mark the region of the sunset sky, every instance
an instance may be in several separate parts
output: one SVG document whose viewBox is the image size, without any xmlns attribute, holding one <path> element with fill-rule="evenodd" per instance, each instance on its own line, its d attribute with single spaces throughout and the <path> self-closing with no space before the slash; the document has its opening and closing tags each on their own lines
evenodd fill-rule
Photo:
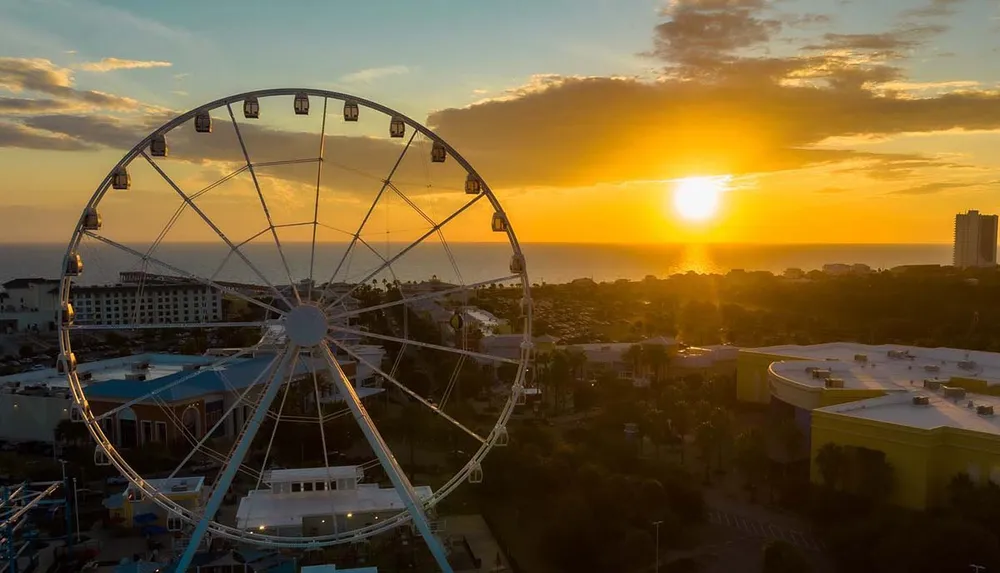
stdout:
<svg viewBox="0 0 1000 573">
<path fill-rule="evenodd" d="M 649 243 L 700 241 L 766 243 L 891 243 L 951 241 L 953 214 L 967 209 L 1000 212 L 1000 3 L 994 0 L 571 0 L 326 2 L 186 1 L 6 0 L 0 8 L 0 242 L 65 242 L 94 188 L 127 150 L 170 117 L 226 95 L 267 87 L 314 87 L 350 93 L 388 105 L 431 127 L 469 160 L 495 191 L 522 241 Z M 387 121 L 365 112 L 357 128 L 340 122 L 340 102 L 332 102 L 327 134 L 321 209 L 345 220 L 361 216 L 402 147 L 387 137 Z M 170 174 L 186 189 L 202 188 L 238 167 L 241 158 L 225 108 L 214 113 L 216 132 L 198 140 L 190 127 L 171 139 Z M 295 117 L 289 99 L 277 105 L 262 103 L 262 119 L 246 129 L 254 160 L 289 159 L 318 146 L 319 113 Z M 145 163 L 133 170 L 134 193 L 101 206 L 108 226 L 117 221 L 120 240 L 129 240 L 167 220 L 178 199 Z M 457 166 L 426 172 L 426 141 L 413 144 L 421 161 L 404 165 L 398 175 L 436 220 L 465 201 Z M 205 210 L 239 237 L 259 231 L 259 205 L 248 180 L 205 198 Z M 312 216 L 315 165 L 261 174 L 288 222 Z M 678 215 L 672 193 L 691 176 L 723 182 L 716 213 L 695 220 Z M 496 239 L 470 221 L 451 229 L 449 241 Z M 206 230 L 194 219 L 178 224 L 170 240 L 200 240 Z"/>
</svg>

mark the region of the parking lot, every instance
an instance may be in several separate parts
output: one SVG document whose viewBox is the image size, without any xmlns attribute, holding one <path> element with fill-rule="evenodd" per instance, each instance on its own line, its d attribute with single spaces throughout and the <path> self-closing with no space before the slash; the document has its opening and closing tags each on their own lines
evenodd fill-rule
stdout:
<svg viewBox="0 0 1000 573">
<path fill-rule="evenodd" d="M 824 547 L 821 541 L 817 539 L 810 532 L 788 528 L 769 522 L 716 509 L 710 509 L 707 513 L 707 519 L 709 523 L 738 530 L 752 537 L 781 540 L 799 548 L 810 551 L 822 551 Z"/>
</svg>

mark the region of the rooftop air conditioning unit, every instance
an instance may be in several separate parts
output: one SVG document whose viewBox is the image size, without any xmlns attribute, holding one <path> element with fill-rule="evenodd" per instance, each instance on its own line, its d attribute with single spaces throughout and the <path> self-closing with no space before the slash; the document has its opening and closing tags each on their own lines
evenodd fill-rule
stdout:
<svg viewBox="0 0 1000 573">
<path fill-rule="evenodd" d="M 927 406 L 931 403 L 928 396 L 913 396 L 912 401 L 913 405 L 918 406 Z"/>
<path fill-rule="evenodd" d="M 925 365 L 924 368 L 925 371 L 931 373 L 935 373 L 940 372 L 940 366 L 936 365 Z"/>
<path fill-rule="evenodd" d="M 994 407 L 991 405 L 977 405 L 976 410 L 977 414 L 981 416 L 994 416 Z"/>
<path fill-rule="evenodd" d="M 977 368 L 977 363 L 972 360 L 963 360 L 958 362 L 958 368 L 965 370 L 973 370 Z"/>
<path fill-rule="evenodd" d="M 854 357 L 854 361 L 861 363 L 866 363 L 868 360 L 868 356 L 865 354 L 855 354 Z"/>
<path fill-rule="evenodd" d="M 139 372 L 130 372 L 125 375 L 125 380 L 136 381 L 145 381 L 146 377 L 145 373 Z"/>
<path fill-rule="evenodd" d="M 831 373 L 830 369 L 817 369 L 812 372 L 813 378 L 818 379 L 825 379 L 830 377 Z"/>
<path fill-rule="evenodd" d="M 844 389 L 844 380 L 839 378 L 827 378 L 825 381 L 825 387 L 829 389 Z"/>
<path fill-rule="evenodd" d="M 924 379 L 923 384 L 924 388 L 929 389 L 927 390 L 935 391 L 939 390 L 942 384 L 941 380 L 933 379 Z"/>
<path fill-rule="evenodd" d="M 966 394 L 966 390 L 964 388 L 952 386 L 943 386 L 942 389 L 945 397 L 950 399 L 954 399 L 956 400 L 965 398 Z"/>
</svg>

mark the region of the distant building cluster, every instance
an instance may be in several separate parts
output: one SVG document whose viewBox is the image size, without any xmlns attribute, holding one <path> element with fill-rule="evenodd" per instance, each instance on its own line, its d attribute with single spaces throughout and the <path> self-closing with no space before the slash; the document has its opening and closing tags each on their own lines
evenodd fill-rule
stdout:
<svg viewBox="0 0 1000 573">
<path fill-rule="evenodd" d="M 982 214 L 975 210 L 971 210 L 966 213 L 956 215 L 955 219 L 953 265 L 958 268 L 993 267 L 997 264 L 998 216 Z"/>
<path fill-rule="evenodd" d="M 958 473 L 967 473 L 975 483 L 1000 483 L 1000 396 L 1000 353 L 890 345 L 869 345 L 850 343 L 830 343 L 808 346 L 787 345 L 739 350 L 737 373 L 737 397 L 744 402 L 770 404 L 774 414 L 794 420 L 805 437 L 811 459 L 813 481 L 822 481 L 816 456 L 826 444 L 848 447 L 861 447 L 884 452 L 895 473 L 894 503 L 918 509 L 937 506 L 945 503 L 947 483 Z"/>
</svg>

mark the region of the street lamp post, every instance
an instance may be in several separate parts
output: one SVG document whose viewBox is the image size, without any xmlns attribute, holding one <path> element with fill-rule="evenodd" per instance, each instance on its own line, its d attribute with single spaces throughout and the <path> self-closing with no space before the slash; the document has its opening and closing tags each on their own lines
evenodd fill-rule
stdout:
<svg viewBox="0 0 1000 573">
<path fill-rule="evenodd" d="M 659 539 L 660 525 L 663 523 L 661 519 L 653 522 L 655 529 L 655 573 L 659 573 Z"/>
</svg>

